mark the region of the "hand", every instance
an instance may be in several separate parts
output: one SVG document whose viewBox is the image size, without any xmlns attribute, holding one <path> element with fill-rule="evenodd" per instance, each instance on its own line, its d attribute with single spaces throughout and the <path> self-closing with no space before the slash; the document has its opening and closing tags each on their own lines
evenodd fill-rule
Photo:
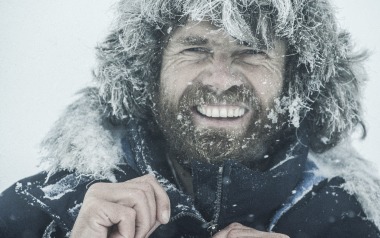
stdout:
<svg viewBox="0 0 380 238">
<path fill-rule="evenodd" d="M 146 175 L 121 183 L 96 183 L 89 188 L 85 196 L 82 207 L 78 215 L 71 234 L 71 238 L 105 238 L 109 237 L 114 238 L 143 238 L 147 237 L 161 224 L 166 224 L 170 218 L 170 201 L 165 191 L 152 175 Z"/>
<path fill-rule="evenodd" d="M 232 238 L 245 237 L 250 238 L 248 237 L 255 238 L 289 238 L 287 235 L 276 233 L 265 232 L 259 231 L 249 227 L 244 226 L 238 223 L 233 223 L 228 226 L 214 235 L 213 238 Z"/>
</svg>

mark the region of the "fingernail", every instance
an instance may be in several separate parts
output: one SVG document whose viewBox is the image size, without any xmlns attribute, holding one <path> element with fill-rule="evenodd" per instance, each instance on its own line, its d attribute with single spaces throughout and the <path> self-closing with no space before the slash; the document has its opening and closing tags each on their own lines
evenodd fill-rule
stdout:
<svg viewBox="0 0 380 238">
<path fill-rule="evenodd" d="M 165 224 L 169 222 L 170 218 L 170 215 L 168 210 L 164 210 L 166 211 L 163 211 L 162 215 L 162 219 Z"/>
</svg>

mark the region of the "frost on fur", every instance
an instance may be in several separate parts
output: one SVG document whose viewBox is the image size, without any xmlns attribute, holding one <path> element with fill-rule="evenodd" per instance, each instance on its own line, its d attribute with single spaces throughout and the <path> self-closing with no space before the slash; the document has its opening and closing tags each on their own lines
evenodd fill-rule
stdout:
<svg viewBox="0 0 380 238">
<path fill-rule="evenodd" d="M 197 1 L 183 0 L 174 1 L 168 0 L 121 0 L 118 6 L 118 19 L 107 39 L 98 48 L 99 64 L 95 74 L 102 99 L 110 106 L 113 115 L 120 119 L 134 117 L 145 118 L 150 116 L 154 104 L 152 96 L 158 80 L 161 61 L 161 54 L 167 40 L 179 24 L 185 24 L 187 20 L 209 20 L 215 25 L 223 29 L 238 40 L 249 42 L 254 46 L 258 44 L 271 48 L 274 37 L 281 38 L 288 43 L 286 80 L 283 96 L 287 98 L 288 112 L 290 125 L 297 127 L 304 121 L 308 125 L 311 136 L 311 148 L 315 151 L 322 152 L 334 146 L 351 132 L 357 125 L 362 123 L 359 85 L 363 83 L 363 76 L 358 69 L 363 56 L 353 56 L 349 34 L 337 28 L 332 8 L 327 0 L 201 0 Z M 328 143 L 322 143 L 321 138 L 327 138 Z"/>
<path fill-rule="evenodd" d="M 346 182 L 341 186 L 350 194 L 356 196 L 368 218 L 378 227 L 380 227 L 380 180 L 377 176 L 378 172 L 370 162 L 361 159 L 357 152 L 352 147 L 349 141 L 346 141 L 330 151 L 320 154 L 311 153 L 309 156 L 312 161 L 316 164 L 319 169 L 319 175 L 329 179 L 338 176 L 343 178 Z"/>
<path fill-rule="evenodd" d="M 360 97 L 360 87 L 363 83 L 365 76 L 361 71 L 360 63 L 365 58 L 365 54 L 353 55 L 350 37 L 347 33 L 337 28 L 332 9 L 327 0 L 176 0 L 121 0 L 118 6 L 118 21 L 104 42 L 97 47 L 98 66 L 94 73 L 98 89 L 88 89 L 83 92 L 84 96 L 71 105 L 42 142 L 43 152 L 43 163 L 50 175 L 61 170 L 74 171 L 97 179 L 102 178 L 113 180 L 113 171 L 123 159 L 121 140 L 125 135 L 125 128 L 122 124 L 127 122 L 129 118 L 149 118 L 154 104 L 154 91 L 157 85 L 161 61 L 161 54 L 167 40 L 179 24 L 185 24 L 187 20 L 210 20 L 215 25 L 223 29 L 238 40 L 270 47 L 274 38 L 282 38 L 287 42 L 286 69 L 283 95 L 275 101 L 275 109 L 268 115 L 272 122 L 276 124 L 278 113 L 286 114 L 290 126 L 298 128 L 302 122 L 307 125 L 310 137 L 310 146 L 313 151 L 311 157 L 320 169 L 321 175 L 328 178 L 338 176 L 345 178 L 344 188 L 351 194 L 356 194 L 368 217 L 380 228 L 380 187 L 378 178 L 371 177 L 369 166 L 346 148 L 336 147 L 358 124 L 362 123 Z M 53 199 L 60 195 L 61 190 L 53 190 L 49 187 L 45 189 Z M 117 124 L 111 124 L 116 117 Z"/>
<path fill-rule="evenodd" d="M 106 114 L 101 107 L 100 101 L 97 90 L 91 89 L 83 91 L 84 96 L 70 106 L 68 108 L 64 114 L 56 123 L 42 142 L 42 166 L 51 174 L 61 170 L 75 171 L 79 173 L 88 175 L 95 178 L 106 178 L 114 181 L 112 170 L 117 169 L 117 164 L 121 162 L 123 154 L 121 147 L 121 138 L 124 132 L 121 128 L 114 127 L 104 119 Z"/>
</svg>

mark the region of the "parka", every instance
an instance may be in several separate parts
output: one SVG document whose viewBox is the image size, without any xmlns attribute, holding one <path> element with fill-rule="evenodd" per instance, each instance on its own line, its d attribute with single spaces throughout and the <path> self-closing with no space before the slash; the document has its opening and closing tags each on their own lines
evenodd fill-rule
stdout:
<svg viewBox="0 0 380 238">
<path fill-rule="evenodd" d="M 145 123 L 131 121 L 120 138 L 121 149 L 125 160 L 114 169 L 112 177 L 96 177 L 76 171 L 62 170 L 51 175 L 46 172 L 21 180 L 3 192 L 0 201 L 1 212 L 0 219 L 1 237 L 68 237 L 82 204 L 87 189 L 96 182 L 123 182 L 149 173 L 154 175 L 169 195 L 171 206 L 171 218 L 169 223 L 158 228 L 150 237 L 210 237 L 218 231 L 231 223 L 235 222 L 264 231 L 271 231 L 286 234 L 292 237 L 380 237 L 380 233 L 373 215 L 378 213 L 377 209 L 369 214 L 361 202 L 366 195 L 356 194 L 346 188 L 350 178 L 339 175 L 328 177 L 322 173 L 323 165 L 316 163 L 307 146 L 307 133 L 303 133 L 302 140 L 292 141 L 283 144 L 282 149 L 271 155 L 271 164 L 266 170 L 252 169 L 233 160 L 227 160 L 221 164 L 215 165 L 199 161 L 192 162 L 190 166 L 192 173 L 194 192 L 193 196 L 186 194 L 177 182 L 163 150 L 164 142 L 159 136 L 152 135 Z M 91 89 L 85 96 L 77 102 L 74 112 L 89 104 L 91 108 L 99 102 L 91 101 Z M 86 135 L 98 130 L 86 128 Z M 78 115 L 71 111 L 66 116 Z M 374 205 L 379 201 L 373 201 Z"/>
<path fill-rule="evenodd" d="M 380 237 L 380 181 L 371 165 L 360 157 L 351 146 L 349 137 L 353 130 L 362 124 L 360 96 L 360 90 L 365 78 L 360 72 L 360 63 L 366 54 L 353 55 L 350 35 L 338 27 L 335 21 L 333 9 L 327 0 L 235 0 L 201 0 L 197 1 L 179 0 L 121 0 L 117 7 L 117 21 L 107 38 L 97 47 L 98 65 L 94 72 L 96 87 L 83 90 L 78 100 L 69 106 L 42 142 L 42 161 L 46 166 L 44 172 L 18 182 L 0 195 L 0 237 L 62 237 L 69 236 L 87 189 L 95 182 L 123 182 L 149 173 L 154 175 L 169 195 L 171 203 L 171 219 L 169 223 L 158 228 L 152 237 L 208 237 L 234 221 L 261 230 L 283 233 L 292 237 Z M 255 169 L 227 159 L 221 164 L 216 165 L 195 161 L 189 166 L 193 177 L 194 197 L 185 193 L 177 182 L 164 153 L 165 145 L 160 137 L 150 135 L 151 115 L 155 105 L 154 91 L 158 81 L 162 50 L 171 33 L 188 19 L 197 20 L 208 19 L 238 40 L 270 48 L 274 38 L 284 39 L 288 46 L 283 97 L 279 99 L 277 113 L 286 113 L 289 125 L 301 136 L 283 143 L 274 154 L 269 155 L 265 169 Z"/>
</svg>

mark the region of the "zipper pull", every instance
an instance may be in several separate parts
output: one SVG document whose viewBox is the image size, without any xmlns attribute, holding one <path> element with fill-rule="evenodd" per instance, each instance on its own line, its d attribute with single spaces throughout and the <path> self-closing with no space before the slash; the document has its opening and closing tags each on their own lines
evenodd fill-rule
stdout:
<svg viewBox="0 0 380 238">
<path fill-rule="evenodd" d="M 207 227 L 207 231 L 210 233 L 210 237 L 212 237 L 218 230 L 218 225 L 213 223 L 212 223 Z"/>
</svg>

